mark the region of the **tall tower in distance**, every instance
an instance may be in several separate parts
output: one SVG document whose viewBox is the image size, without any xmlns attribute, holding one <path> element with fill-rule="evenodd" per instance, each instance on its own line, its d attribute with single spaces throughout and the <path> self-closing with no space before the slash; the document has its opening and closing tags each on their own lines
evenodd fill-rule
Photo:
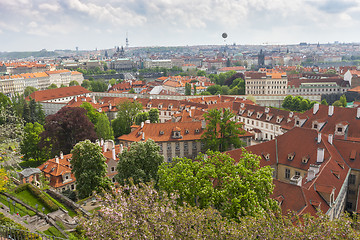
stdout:
<svg viewBox="0 0 360 240">
<path fill-rule="evenodd" d="M 130 47 L 129 46 L 128 36 L 128 32 L 126 32 L 126 48 Z"/>
</svg>

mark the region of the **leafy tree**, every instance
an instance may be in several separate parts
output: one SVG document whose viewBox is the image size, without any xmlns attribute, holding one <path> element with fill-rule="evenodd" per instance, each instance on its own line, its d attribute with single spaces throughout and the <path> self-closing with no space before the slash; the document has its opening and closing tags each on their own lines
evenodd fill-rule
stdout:
<svg viewBox="0 0 360 240">
<path fill-rule="evenodd" d="M 83 108 L 62 108 L 55 114 L 47 116 L 46 118 L 44 127 L 45 131 L 41 135 L 41 146 L 47 146 L 52 145 L 52 156 L 54 156 L 62 150 L 65 154 L 69 153 L 75 144 L 86 139 L 93 141 L 97 138 L 93 125 L 85 114 L 86 110 Z M 49 139 L 49 142 L 45 142 L 45 139 Z"/>
<path fill-rule="evenodd" d="M 135 93 L 135 90 L 132 88 L 131 88 L 128 93 Z"/>
<path fill-rule="evenodd" d="M 83 87 L 89 90 L 91 90 L 91 84 L 89 80 L 84 80 L 81 85 Z"/>
<path fill-rule="evenodd" d="M 222 217 L 217 211 L 211 208 L 205 209 L 199 209 L 194 207 L 184 206 L 177 206 L 175 200 L 156 190 L 152 184 L 140 184 L 140 186 L 136 185 L 130 185 L 120 186 L 118 190 L 113 192 L 113 194 L 106 194 L 102 199 L 102 208 L 99 210 L 100 214 L 94 214 L 88 219 L 82 218 L 80 224 L 84 232 L 86 239 L 241 239 L 241 235 L 239 235 L 240 224 Z"/>
<path fill-rule="evenodd" d="M 206 71 L 202 70 L 198 70 L 196 75 L 199 76 L 206 76 Z"/>
<path fill-rule="evenodd" d="M 96 110 L 89 102 L 85 102 L 81 104 L 80 107 L 85 109 L 86 111 L 86 115 L 89 119 L 94 125 L 97 123 L 99 116 L 100 118 L 101 113 Z"/>
<path fill-rule="evenodd" d="M 104 114 L 100 114 L 95 125 L 95 130 L 99 139 L 101 138 L 105 140 L 109 139 L 113 140 L 114 138 L 113 130 L 110 125 L 110 123 L 108 117 Z"/>
<path fill-rule="evenodd" d="M 276 209 L 276 202 L 269 197 L 272 192 L 274 187 L 272 183 L 272 169 L 269 165 L 260 169 L 260 156 L 249 153 L 243 148 L 243 153 L 238 163 L 228 155 L 224 153 L 208 151 L 204 154 L 199 154 L 195 161 L 185 158 L 181 158 L 175 159 L 173 163 L 163 163 L 159 169 L 159 188 L 169 193 L 179 193 L 179 204 L 184 201 L 193 206 L 197 206 L 201 208 L 207 208 L 211 206 L 218 210 L 225 216 L 236 219 L 240 216 L 252 216 Z"/>
<path fill-rule="evenodd" d="M 11 105 L 7 105 L 7 106 L 1 108 L 0 111 L 0 142 L 1 142 L 6 139 L 8 141 L 21 139 L 23 135 L 23 121 L 21 117 L 19 117 L 13 109 Z"/>
<path fill-rule="evenodd" d="M 24 91 L 24 96 L 26 97 L 30 95 L 32 93 L 38 90 L 36 88 L 31 86 L 27 86 Z"/>
<path fill-rule="evenodd" d="M 72 172 L 75 176 L 76 180 L 76 188 L 79 194 L 79 198 L 84 198 L 90 196 L 93 191 L 100 191 L 105 190 L 109 188 L 110 182 L 106 175 L 106 159 L 102 153 L 101 147 L 97 144 L 93 143 L 89 140 L 78 142 L 71 151 L 72 155 L 72 159 L 71 163 L 72 167 Z"/>
<path fill-rule="evenodd" d="M 347 100 L 345 95 L 343 95 L 339 98 L 341 99 L 339 100 L 342 106 L 342 107 L 346 107 L 347 105 Z"/>
<path fill-rule="evenodd" d="M 132 102 L 130 101 L 126 101 L 117 106 L 118 111 L 117 113 L 117 117 L 113 120 L 112 121 L 112 125 L 114 132 L 115 137 L 121 136 L 121 135 L 130 133 L 131 129 L 131 125 L 134 123 L 136 115 L 142 110 L 142 104 L 136 101 Z"/>
<path fill-rule="evenodd" d="M 144 122 L 149 119 L 149 113 L 147 112 L 141 112 L 136 115 L 135 123 L 136 125 L 140 125 L 142 121 L 143 122 Z"/>
<path fill-rule="evenodd" d="M 79 86 L 80 85 L 77 81 L 73 80 L 74 81 L 70 81 L 69 86 L 69 87 L 72 86 Z"/>
<path fill-rule="evenodd" d="M 339 100 L 335 101 L 332 105 L 338 107 L 342 107 L 343 105 L 341 101 Z"/>
<path fill-rule="evenodd" d="M 30 122 L 25 125 L 24 132 L 24 137 L 20 144 L 21 153 L 23 154 L 24 160 L 29 160 L 33 159 L 36 161 L 44 161 L 50 158 L 50 154 L 51 150 L 47 147 L 40 147 L 39 144 L 41 139 L 40 135 L 44 130 L 43 126 L 37 122 L 34 123 L 34 124 Z"/>
<path fill-rule="evenodd" d="M 51 83 L 51 85 L 46 88 L 48 89 L 56 89 L 57 87 L 57 85 L 53 83 L 52 85 Z"/>
<path fill-rule="evenodd" d="M 224 85 L 225 86 L 221 86 L 221 94 L 224 95 L 228 95 L 230 90 L 230 88 L 228 86 Z"/>
<path fill-rule="evenodd" d="M 321 105 L 326 105 L 327 107 L 328 104 L 326 100 L 327 99 L 323 99 L 321 102 Z"/>
<path fill-rule="evenodd" d="M 92 81 L 90 82 L 91 88 L 91 90 L 95 92 L 103 92 L 107 91 L 108 87 L 108 86 L 105 82 L 99 81 Z"/>
<path fill-rule="evenodd" d="M 0 92 L 0 109 L 3 108 L 4 108 L 10 105 L 11 103 L 10 99 L 5 95 L 4 94 Z"/>
<path fill-rule="evenodd" d="M 150 139 L 145 142 L 134 142 L 131 144 L 129 149 L 125 149 L 119 156 L 119 161 L 117 167 L 118 174 L 116 176 L 117 181 L 123 184 L 127 182 L 130 177 L 135 184 L 141 182 L 145 183 L 153 180 L 156 182 L 158 179 L 158 169 L 160 165 L 164 160 L 164 156 L 159 153 L 160 148 L 154 141 Z"/>
<path fill-rule="evenodd" d="M 112 86 L 116 84 L 116 79 L 113 78 L 109 80 L 109 84 L 113 85 Z"/>
<path fill-rule="evenodd" d="M 193 86 L 193 92 L 194 94 L 192 95 L 196 95 L 197 91 L 195 83 Z"/>
<path fill-rule="evenodd" d="M 219 85 L 211 85 L 213 86 L 209 86 L 207 89 L 208 93 L 209 91 L 211 95 L 220 94 L 221 92 L 221 86 Z"/>
<path fill-rule="evenodd" d="M 189 83 L 185 83 L 185 95 L 191 95 L 191 85 Z"/>
<path fill-rule="evenodd" d="M 305 111 L 309 109 L 310 107 L 310 101 L 307 99 L 302 99 L 300 103 L 300 111 Z"/>
<path fill-rule="evenodd" d="M 286 109 L 291 109 L 293 105 L 293 97 L 290 95 L 289 95 L 285 97 L 282 104 L 282 107 Z"/>
<path fill-rule="evenodd" d="M 202 140 L 205 144 L 206 148 L 215 151 L 225 151 L 232 147 L 237 148 L 243 145 L 243 143 L 238 136 L 245 133 L 241 128 L 243 126 L 231 120 L 234 116 L 231 110 L 225 109 L 212 109 L 205 113 L 204 117 L 207 122 L 205 131 L 201 137 Z"/>
<path fill-rule="evenodd" d="M 158 123 L 159 121 L 159 110 L 156 108 L 151 108 L 149 112 L 149 119 L 151 123 Z"/>
</svg>

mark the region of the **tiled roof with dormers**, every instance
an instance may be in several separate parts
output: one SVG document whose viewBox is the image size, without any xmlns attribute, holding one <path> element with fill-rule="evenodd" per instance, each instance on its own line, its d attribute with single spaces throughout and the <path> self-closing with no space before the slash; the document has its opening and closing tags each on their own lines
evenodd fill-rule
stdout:
<svg viewBox="0 0 360 240">
<path fill-rule="evenodd" d="M 321 119 L 323 120 L 326 119 L 326 124 L 321 128 L 320 132 L 327 134 L 335 134 L 335 138 L 337 138 L 352 141 L 360 141 L 360 118 L 357 118 L 357 111 L 360 111 L 356 108 L 352 108 L 334 107 L 334 111 L 332 115 L 333 116 L 329 116 L 329 106 L 319 105 L 319 110 L 313 115 L 313 108 L 303 113 L 295 113 L 301 119 L 307 119 L 302 126 L 304 128 L 312 128 L 312 122 Z M 347 127 L 344 135 L 336 134 L 337 129 L 335 128 L 340 124 L 348 126 Z M 285 129 L 291 129 L 294 125 L 294 119 L 290 122 L 286 122 L 282 127 Z"/>
<path fill-rule="evenodd" d="M 189 141 L 200 140 L 203 133 L 206 130 L 202 128 L 202 121 L 194 121 L 192 122 L 177 122 L 155 123 L 145 123 L 143 127 L 139 127 L 128 135 L 123 135 L 117 138 L 118 140 L 123 141 L 135 142 L 140 141 L 145 141 L 151 139 L 157 142 L 185 141 Z M 173 138 L 173 129 L 179 128 L 180 130 L 181 137 L 177 138 Z M 253 136 L 248 131 L 242 136 L 246 137 Z"/>
</svg>

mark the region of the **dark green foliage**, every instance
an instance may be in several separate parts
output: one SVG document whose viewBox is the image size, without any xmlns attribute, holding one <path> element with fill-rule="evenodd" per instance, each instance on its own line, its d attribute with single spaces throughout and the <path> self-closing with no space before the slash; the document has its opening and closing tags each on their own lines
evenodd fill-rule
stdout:
<svg viewBox="0 0 360 240">
<path fill-rule="evenodd" d="M 102 114 L 101 113 L 95 125 L 95 130 L 98 137 L 100 139 L 109 140 L 107 139 L 113 140 L 114 138 L 113 129 L 111 128 L 109 120 L 105 113 Z"/>
<path fill-rule="evenodd" d="M 89 90 L 91 89 L 91 84 L 89 80 L 84 80 L 81 85 L 83 87 Z"/>
<path fill-rule="evenodd" d="M 112 125 L 114 132 L 114 136 L 116 137 L 121 136 L 121 135 L 130 133 L 131 129 L 131 125 L 135 122 L 136 115 L 142 110 L 142 104 L 136 101 L 132 102 L 128 101 L 126 101 L 117 106 L 118 111 L 116 119 L 112 120 Z"/>
<path fill-rule="evenodd" d="M 185 95 L 191 95 L 191 85 L 189 83 L 185 83 Z"/>
<path fill-rule="evenodd" d="M 243 144 L 239 137 L 245 132 L 241 129 L 242 125 L 230 120 L 235 116 L 230 110 L 226 109 L 212 109 L 207 112 L 209 113 L 204 114 L 204 117 L 207 122 L 205 131 L 201 137 L 202 140 L 206 148 L 215 151 L 227 151 L 232 145 L 235 149 L 241 147 Z"/>
<path fill-rule="evenodd" d="M 72 86 L 78 86 L 79 84 L 77 81 L 73 80 L 74 81 L 70 81 L 69 86 L 69 87 Z"/>
<path fill-rule="evenodd" d="M 34 87 L 30 86 L 29 86 L 25 88 L 24 92 L 24 96 L 26 97 L 30 95 L 32 93 L 38 90 Z"/>
<path fill-rule="evenodd" d="M 143 122 L 144 122 L 149 119 L 149 113 L 147 112 L 140 112 L 142 113 L 138 113 L 136 116 L 135 123 L 136 125 L 140 125 L 142 121 Z"/>
<path fill-rule="evenodd" d="M 51 201 L 48 197 L 43 194 L 41 190 L 28 183 L 21 185 L 15 189 L 15 193 L 18 193 L 23 191 L 26 190 L 30 191 L 36 198 L 37 199 L 43 203 L 50 211 L 51 212 L 57 211 L 59 209 L 57 205 Z"/>
<path fill-rule="evenodd" d="M 99 117 L 100 117 L 101 113 L 96 110 L 89 102 L 85 102 L 81 104 L 80 107 L 86 109 L 86 115 L 89 119 L 94 125 L 96 124 Z"/>
<path fill-rule="evenodd" d="M 106 92 L 108 88 L 108 86 L 105 82 L 99 81 L 91 81 L 90 84 L 91 91 L 96 92 Z"/>
<path fill-rule="evenodd" d="M 164 160 L 163 155 L 159 154 L 160 148 L 153 140 L 148 140 L 145 142 L 135 142 L 131 144 L 129 149 L 125 149 L 119 156 L 119 161 L 117 167 L 118 174 L 116 176 L 117 181 L 122 184 L 126 183 L 129 178 L 132 178 L 132 181 L 136 184 L 140 182 L 146 183 L 152 181 L 157 182 L 158 178 L 158 169 L 160 165 Z"/>
<path fill-rule="evenodd" d="M 76 180 L 76 188 L 78 192 L 81 199 L 87 197 L 91 195 L 93 191 L 101 192 L 101 191 L 109 189 L 110 183 L 109 179 L 106 176 L 106 159 L 102 153 L 102 150 L 100 146 L 87 140 L 85 140 L 76 144 L 72 150 L 72 162 L 71 160 L 72 168 L 72 172 L 75 176 Z"/>
<path fill-rule="evenodd" d="M 300 96 L 296 96 L 294 97 L 290 95 L 289 95 L 287 96 L 286 96 L 282 104 L 282 107 L 291 111 L 296 111 L 300 112 L 305 111 L 311 109 L 316 102 L 315 101 L 311 102 L 307 99 L 304 99 L 304 98 Z"/>
<path fill-rule="evenodd" d="M 156 108 L 152 108 L 151 110 L 150 108 L 149 115 L 149 119 L 151 123 L 158 123 L 159 121 L 159 110 Z"/>
<path fill-rule="evenodd" d="M 46 88 L 48 89 L 54 89 L 58 88 L 56 84 L 52 83 L 54 84 L 51 84 L 51 85 Z"/>
</svg>

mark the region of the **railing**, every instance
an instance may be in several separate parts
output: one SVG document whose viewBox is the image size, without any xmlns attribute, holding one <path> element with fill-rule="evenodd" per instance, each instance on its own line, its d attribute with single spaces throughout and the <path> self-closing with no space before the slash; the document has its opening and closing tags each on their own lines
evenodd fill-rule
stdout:
<svg viewBox="0 0 360 240">
<path fill-rule="evenodd" d="M 5 226 L 0 226 L 0 238 L 1 240 L 5 239 L 12 240 L 66 240 L 63 238 L 52 236 L 45 235 L 38 233 L 34 233 L 27 231 L 13 228 Z"/>
</svg>

